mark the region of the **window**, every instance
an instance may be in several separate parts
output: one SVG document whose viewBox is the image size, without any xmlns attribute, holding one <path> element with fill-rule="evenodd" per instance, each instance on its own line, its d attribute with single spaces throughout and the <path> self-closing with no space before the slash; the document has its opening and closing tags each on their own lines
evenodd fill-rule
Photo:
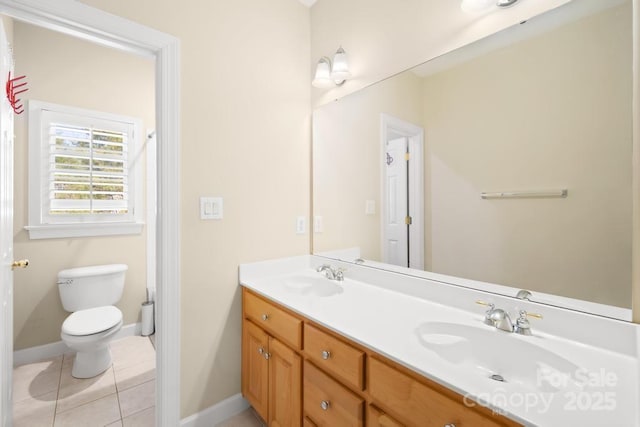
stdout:
<svg viewBox="0 0 640 427">
<path fill-rule="evenodd" d="M 30 100 L 29 105 L 29 227 L 30 238 L 74 237 L 119 234 L 135 234 L 141 231 L 142 204 L 141 177 L 140 134 L 141 120 L 133 118 Z"/>
</svg>

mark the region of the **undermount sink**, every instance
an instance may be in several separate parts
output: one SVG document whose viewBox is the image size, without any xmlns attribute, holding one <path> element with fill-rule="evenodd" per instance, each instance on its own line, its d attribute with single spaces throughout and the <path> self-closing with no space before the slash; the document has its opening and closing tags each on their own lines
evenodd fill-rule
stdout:
<svg viewBox="0 0 640 427">
<path fill-rule="evenodd" d="M 301 274 L 287 277 L 283 279 L 283 283 L 286 290 L 289 292 L 301 295 L 320 297 L 326 297 L 342 293 L 344 290 L 342 286 L 318 273 L 308 274 Z"/>
<path fill-rule="evenodd" d="M 574 385 L 574 375 L 579 370 L 578 366 L 567 359 L 537 345 L 524 341 L 532 337 L 521 337 L 480 324 L 476 326 L 445 322 L 424 322 L 415 331 L 421 345 L 446 361 L 470 373 L 485 377 L 489 380 L 520 385 L 535 391 L 553 393 Z"/>
</svg>

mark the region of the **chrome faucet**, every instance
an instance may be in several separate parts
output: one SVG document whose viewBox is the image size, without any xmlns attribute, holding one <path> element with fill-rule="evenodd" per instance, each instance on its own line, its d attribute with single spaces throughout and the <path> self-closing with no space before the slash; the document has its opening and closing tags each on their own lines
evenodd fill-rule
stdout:
<svg viewBox="0 0 640 427">
<path fill-rule="evenodd" d="M 519 310 L 519 317 L 514 325 L 508 313 L 504 309 L 495 308 L 494 303 L 487 303 L 483 301 L 476 301 L 477 304 L 488 306 L 489 308 L 485 313 L 484 323 L 488 325 L 507 332 L 512 332 L 527 336 L 531 335 L 531 329 L 527 316 L 542 319 L 542 315 L 533 313 L 528 313 L 524 310 Z"/>
<path fill-rule="evenodd" d="M 325 276 L 326 277 L 331 280 L 342 281 L 344 280 L 344 269 L 340 268 L 333 269 L 329 264 L 323 264 L 315 270 L 320 273 L 324 272 Z"/>
<path fill-rule="evenodd" d="M 519 290 L 516 295 L 516 298 L 524 300 L 530 300 L 532 294 L 530 291 L 522 289 L 523 290 Z"/>
<path fill-rule="evenodd" d="M 489 308 L 485 313 L 484 323 L 488 325 L 507 332 L 513 332 L 513 324 L 510 317 L 508 313 L 502 309 L 496 308 L 493 303 L 486 303 L 482 301 L 477 301 L 478 304 L 488 306 Z"/>
</svg>

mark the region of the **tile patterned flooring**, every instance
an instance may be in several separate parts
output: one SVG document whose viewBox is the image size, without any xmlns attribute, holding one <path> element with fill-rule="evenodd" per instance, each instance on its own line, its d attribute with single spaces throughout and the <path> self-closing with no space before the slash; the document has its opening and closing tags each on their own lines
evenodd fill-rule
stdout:
<svg viewBox="0 0 640 427">
<path fill-rule="evenodd" d="M 26 426 L 31 427 L 93 426 L 126 427 L 133 426 L 140 427 L 155 426 L 155 349 L 149 337 L 131 336 L 112 342 L 111 346 L 113 366 L 99 376 L 88 379 L 76 379 L 71 376 L 71 370 L 74 354 L 67 354 L 44 361 L 15 367 L 13 373 L 14 427 Z"/>
</svg>

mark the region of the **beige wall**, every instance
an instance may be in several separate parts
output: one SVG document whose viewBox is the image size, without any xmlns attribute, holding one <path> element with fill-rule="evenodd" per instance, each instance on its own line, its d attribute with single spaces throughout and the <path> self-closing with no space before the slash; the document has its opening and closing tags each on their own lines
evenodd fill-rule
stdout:
<svg viewBox="0 0 640 427">
<path fill-rule="evenodd" d="M 140 304 L 146 299 L 146 233 L 130 236 L 86 238 L 30 240 L 25 227 L 28 219 L 28 138 L 27 130 L 28 113 L 15 117 L 15 195 L 14 248 L 16 259 L 28 258 L 31 263 L 28 269 L 15 273 L 14 314 L 15 350 L 59 341 L 62 323 L 68 314 L 62 308 L 56 283 L 58 270 L 80 266 L 114 263 L 129 264 L 123 297 L 117 305 L 123 312 L 125 325 L 139 321 Z M 28 76 L 29 91 L 23 95 L 23 99 L 37 100 L 137 117 L 143 120 L 143 130 L 154 127 L 154 61 L 106 48 L 16 21 L 14 27 L 15 74 Z M 144 155 L 139 161 L 144 162 Z"/>
<path fill-rule="evenodd" d="M 311 20 L 311 64 L 314 70 L 320 56 L 332 56 L 340 45 L 348 52 L 353 77 L 341 87 L 327 90 L 312 89 L 313 106 L 317 106 L 338 98 L 433 58 L 568 2 L 570 0 L 546 0 L 522 1 L 515 7 L 483 14 L 466 14 L 461 11 L 459 0 L 444 1 L 440 0 L 320 0 L 312 7 Z"/>
<path fill-rule="evenodd" d="M 424 80 L 424 92 L 428 174 L 424 185 L 431 196 L 431 226 L 427 232 L 429 269 L 436 272 L 624 307 L 631 307 L 631 107 L 631 9 L 628 3 L 535 38 L 495 52 Z M 483 200 L 478 196 L 483 191 L 535 190 L 569 188 L 568 199 Z"/>
<path fill-rule="evenodd" d="M 204 409 L 240 391 L 241 302 L 237 275 L 238 263 L 309 253 L 309 235 L 295 235 L 295 224 L 297 215 L 309 216 L 310 159 L 309 10 L 296 0 L 252 0 L 175 2 L 166 0 L 85 0 L 89 4 L 176 36 L 181 40 L 181 258 L 181 365 L 182 417 Z M 199 196 L 224 196 L 224 219 L 220 221 L 200 221 L 199 216 Z"/>
<path fill-rule="evenodd" d="M 380 128 L 381 112 L 421 127 L 424 119 L 422 95 L 422 79 L 412 73 L 404 73 L 314 110 L 313 115 L 313 156 L 314 160 L 313 177 L 313 214 L 323 216 L 323 232 L 314 234 L 314 253 L 359 246 L 363 259 L 380 260 L 381 240 L 380 226 L 381 198 L 380 156 L 382 151 Z M 374 200 L 376 204 L 376 215 L 365 215 L 365 200 Z"/>
</svg>

